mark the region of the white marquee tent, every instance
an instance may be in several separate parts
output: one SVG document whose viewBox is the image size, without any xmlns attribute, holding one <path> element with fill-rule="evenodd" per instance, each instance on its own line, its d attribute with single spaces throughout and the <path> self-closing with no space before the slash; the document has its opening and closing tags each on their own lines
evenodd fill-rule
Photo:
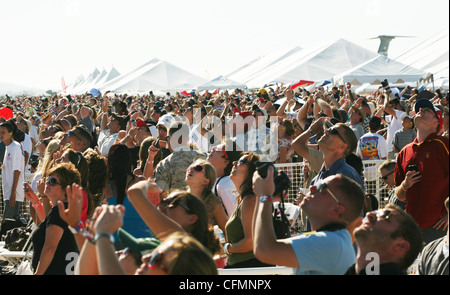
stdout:
<svg viewBox="0 0 450 295">
<path fill-rule="evenodd" d="M 207 81 L 207 80 L 188 72 L 165 61 L 156 58 L 140 66 L 126 74 L 121 75 L 99 87 L 99 89 L 102 93 L 109 90 L 118 93 L 146 93 L 150 91 L 179 91 L 190 90 Z"/>
<path fill-rule="evenodd" d="M 348 41 L 343 39 L 332 42 L 329 42 L 323 45 L 304 49 L 294 53 L 271 65 L 263 69 L 252 77 L 249 77 L 246 83 L 248 87 L 262 87 L 266 84 L 285 83 L 297 82 L 300 80 L 321 81 L 330 79 L 335 75 L 354 67 L 368 60 L 377 56 L 378 54 Z"/>
<path fill-rule="evenodd" d="M 98 69 L 94 69 L 94 71 L 90 73 L 86 79 L 82 74 L 76 79 L 73 86 L 68 86 L 67 93 L 74 94 L 80 94 L 88 92 L 93 88 L 97 88 L 111 80 L 121 75 L 113 65 L 109 70 L 103 69 L 101 73 Z"/>
<path fill-rule="evenodd" d="M 297 46 L 296 47 L 290 48 L 281 49 L 261 57 L 259 57 L 249 62 L 235 70 L 227 75 L 227 78 L 245 84 L 253 77 L 256 75 L 258 75 L 267 68 L 277 63 L 291 55 L 297 53 L 303 49 Z"/>
<path fill-rule="evenodd" d="M 398 61 L 416 68 L 433 74 L 435 80 L 442 78 L 449 78 L 449 30 L 447 29 L 434 35 L 412 48 L 407 50 L 394 59 Z"/>
<path fill-rule="evenodd" d="M 380 55 L 372 59 L 344 72 L 334 76 L 333 79 L 333 84 L 338 85 L 342 85 L 349 81 L 353 85 L 361 85 L 365 83 L 376 84 L 381 85 L 381 81 L 387 79 L 390 84 L 395 84 L 411 82 L 417 82 L 422 81 L 428 77 L 429 73 L 411 67 L 391 59 L 383 55 Z"/>
<path fill-rule="evenodd" d="M 230 89 L 234 89 L 238 88 L 242 89 L 246 88 L 246 85 L 242 83 L 237 82 L 230 79 L 221 75 L 204 83 L 198 86 L 197 86 L 196 90 L 198 91 L 207 90 L 212 90 L 219 89 L 223 90 Z"/>
</svg>

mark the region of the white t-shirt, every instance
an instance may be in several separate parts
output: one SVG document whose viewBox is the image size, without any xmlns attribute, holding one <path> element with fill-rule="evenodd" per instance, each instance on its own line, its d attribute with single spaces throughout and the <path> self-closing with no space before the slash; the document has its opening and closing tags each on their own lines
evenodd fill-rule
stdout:
<svg viewBox="0 0 450 295">
<path fill-rule="evenodd" d="M 378 160 L 387 157 L 388 152 L 387 143 L 383 136 L 376 133 L 367 133 L 362 136 L 358 142 L 356 154 L 360 156 L 362 160 Z"/>
<path fill-rule="evenodd" d="M 109 135 L 109 130 L 105 131 L 107 132 L 103 131 L 100 132 L 101 138 L 98 143 L 99 149 L 102 155 L 102 156 L 107 157 L 109 150 L 116 140 L 118 135 L 118 133 L 116 133 Z"/>
<path fill-rule="evenodd" d="M 393 144 L 392 144 L 396 131 L 402 129 L 402 121 L 405 116 L 407 116 L 407 114 L 403 111 L 398 110 L 394 110 L 396 114 L 396 118 L 390 115 L 386 117 L 386 121 L 388 124 L 387 137 L 386 139 L 388 148 L 388 152 L 394 151 L 393 150 Z"/>
<path fill-rule="evenodd" d="M 2 178 L 2 184 L 3 198 L 5 201 L 10 199 L 13 181 L 14 179 L 14 171 L 18 170 L 21 172 L 17 183 L 16 192 L 16 202 L 24 202 L 24 191 L 23 187 L 24 177 L 24 156 L 21 144 L 15 141 L 14 141 L 8 146 L 6 146 L 5 153 L 3 161 Z"/>
<path fill-rule="evenodd" d="M 363 160 L 379 160 L 387 157 L 388 151 L 387 143 L 383 136 L 376 133 L 366 133 L 358 142 L 356 153 Z M 372 181 L 376 180 L 379 175 L 377 169 L 376 165 L 369 164 L 364 166 L 364 178 L 368 181 Z"/>
<path fill-rule="evenodd" d="M 217 194 L 221 199 L 227 212 L 228 216 L 231 216 L 235 210 L 237 206 L 236 202 L 237 192 L 235 192 L 235 186 L 229 176 L 225 176 L 221 178 L 217 178 L 212 189 L 212 191 L 215 195 L 216 184 L 217 184 Z M 216 182 L 220 179 L 219 183 Z"/>
</svg>

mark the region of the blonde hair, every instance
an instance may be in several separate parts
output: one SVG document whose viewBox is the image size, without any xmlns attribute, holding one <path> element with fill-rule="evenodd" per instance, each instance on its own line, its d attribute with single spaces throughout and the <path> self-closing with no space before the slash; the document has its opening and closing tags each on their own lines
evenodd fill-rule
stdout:
<svg viewBox="0 0 450 295">
<path fill-rule="evenodd" d="M 57 152 L 59 150 L 60 146 L 60 140 L 56 139 L 52 139 L 48 144 L 46 148 L 45 153 L 42 159 L 39 163 L 37 170 L 42 176 L 42 177 L 46 176 L 46 171 L 52 166 L 53 160 L 53 153 Z"/>
<path fill-rule="evenodd" d="M 170 246 L 166 252 L 168 252 L 166 257 L 170 262 L 170 267 L 168 271 L 168 275 L 218 275 L 217 267 L 210 252 L 198 241 L 189 234 L 180 232 L 177 232 L 167 237 L 158 248 L 165 244 L 170 244 Z"/>
</svg>

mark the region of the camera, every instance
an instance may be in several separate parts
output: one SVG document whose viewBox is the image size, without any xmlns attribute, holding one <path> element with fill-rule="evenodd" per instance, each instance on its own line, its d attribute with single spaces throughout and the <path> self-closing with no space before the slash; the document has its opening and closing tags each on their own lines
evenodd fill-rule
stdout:
<svg viewBox="0 0 450 295">
<path fill-rule="evenodd" d="M 382 86 L 389 95 L 391 92 L 391 90 L 387 79 L 386 79 L 382 81 L 381 80 L 381 84 Z"/>
<path fill-rule="evenodd" d="M 259 161 L 255 164 L 257 168 L 256 169 L 261 177 L 264 178 L 268 177 L 267 176 L 267 172 L 269 167 L 271 166 L 273 167 L 274 175 L 274 180 L 278 174 L 278 172 L 276 168 L 272 162 L 259 162 Z"/>
</svg>

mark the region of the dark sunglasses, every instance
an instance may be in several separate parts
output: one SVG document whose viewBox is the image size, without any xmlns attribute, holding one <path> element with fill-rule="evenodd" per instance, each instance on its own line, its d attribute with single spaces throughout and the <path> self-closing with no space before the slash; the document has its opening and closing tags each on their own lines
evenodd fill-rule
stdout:
<svg viewBox="0 0 450 295">
<path fill-rule="evenodd" d="M 326 191 L 330 194 L 337 203 L 341 203 L 340 202 L 336 197 L 331 191 L 328 187 L 327 183 L 323 182 L 322 182 L 317 185 L 317 191 L 320 193 L 322 193 Z"/>
<path fill-rule="evenodd" d="M 337 128 L 329 128 L 325 130 L 327 131 L 331 134 L 333 135 L 337 135 L 345 144 L 346 142 L 346 141 L 338 131 Z"/>
<path fill-rule="evenodd" d="M 164 199 L 161 203 L 161 205 L 165 206 L 168 208 L 175 208 L 179 205 L 184 208 L 187 212 L 191 212 L 190 208 L 184 203 L 180 200 L 180 199 L 182 195 L 178 195 L 180 196 L 175 196 Z"/>
<path fill-rule="evenodd" d="M 381 177 L 383 181 L 384 180 L 388 180 L 387 179 L 390 175 L 394 173 L 394 171 L 392 171 L 387 174 Z"/>
<path fill-rule="evenodd" d="M 61 185 L 57 180 L 56 178 L 50 176 L 46 178 L 46 184 L 47 182 L 50 186 Z"/>
<path fill-rule="evenodd" d="M 248 162 L 247 158 L 241 158 L 238 160 L 238 164 L 245 164 L 249 165 L 249 160 Z"/>
<path fill-rule="evenodd" d="M 188 169 L 192 169 L 196 172 L 202 172 L 204 169 L 204 167 L 200 165 L 196 165 L 196 166 L 191 167 Z"/>
</svg>

